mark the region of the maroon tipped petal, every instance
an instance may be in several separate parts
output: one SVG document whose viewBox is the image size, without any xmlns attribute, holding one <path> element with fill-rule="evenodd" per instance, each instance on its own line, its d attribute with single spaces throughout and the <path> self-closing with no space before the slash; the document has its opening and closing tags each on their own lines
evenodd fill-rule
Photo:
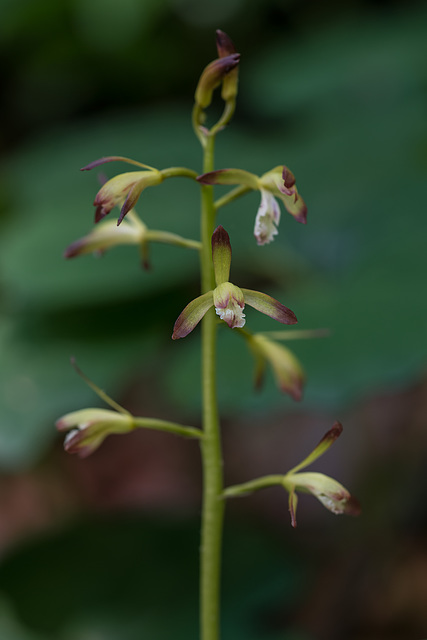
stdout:
<svg viewBox="0 0 427 640">
<path fill-rule="evenodd" d="M 268 295 L 260 292 L 244 289 L 242 289 L 244 297 L 246 303 L 262 313 L 278 321 L 283 324 L 297 324 L 297 319 L 293 311 L 283 305 L 275 299 Z"/>
<path fill-rule="evenodd" d="M 335 441 L 341 434 L 343 430 L 343 426 L 340 422 L 336 421 L 333 425 L 331 429 L 326 433 L 319 443 L 319 445 L 325 443 L 325 444 L 329 443 L 329 446 L 333 444 Z"/>
<path fill-rule="evenodd" d="M 232 252 L 231 245 L 229 235 L 225 229 L 220 225 L 215 229 L 211 239 L 212 253 L 214 257 L 216 250 L 227 250 L 230 254 L 230 260 L 231 258 L 231 250 Z"/>
<path fill-rule="evenodd" d="M 362 511 L 360 502 L 354 497 L 350 496 L 345 505 L 343 513 L 347 515 L 353 516 L 357 516 L 361 514 L 361 510 Z"/>
<path fill-rule="evenodd" d="M 64 252 L 63 257 L 67 259 L 75 257 L 79 255 L 82 249 L 85 245 L 86 243 L 81 239 L 72 243 L 66 248 Z"/>
<path fill-rule="evenodd" d="M 217 180 L 218 176 L 229 171 L 226 169 L 222 169 L 210 172 L 199 175 L 196 179 L 199 183 L 207 185 L 214 185 L 218 183 Z"/>
<path fill-rule="evenodd" d="M 293 400 L 297 401 L 301 401 L 303 393 L 303 380 L 296 380 L 289 384 L 281 383 L 280 387 L 283 393 L 286 393 L 291 396 Z"/>
<path fill-rule="evenodd" d="M 229 36 L 219 28 L 216 32 L 216 42 L 218 54 L 220 58 L 222 58 L 234 53 L 236 53 L 236 49 L 233 42 Z"/>
</svg>

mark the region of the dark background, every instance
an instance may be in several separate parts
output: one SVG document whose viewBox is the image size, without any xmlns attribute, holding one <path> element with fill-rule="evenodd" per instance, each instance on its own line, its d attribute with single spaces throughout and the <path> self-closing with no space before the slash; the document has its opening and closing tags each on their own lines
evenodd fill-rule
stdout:
<svg viewBox="0 0 427 640">
<path fill-rule="evenodd" d="M 201 482 L 198 444 L 147 431 L 109 439 L 93 457 L 83 461 L 65 455 L 53 421 L 68 411 L 100 403 L 68 364 L 72 354 L 87 374 L 134 413 L 199 425 L 199 332 L 173 344 L 169 338 L 174 320 L 198 289 L 197 254 L 172 247 L 153 247 L 151 272 L 141 270 L 136 249 L 119 248 L 98 259 L 88 256 L 66 262 L 61 257 L 66 246 L 92 229 L 94 195 L 98 187 L 96 173 L 80 174 L 78 168 L 103 155 L 126 155 L 159 168 L 184 164 L 201 171 L 200 149 L 191 129 L 192 98 L 200 71 L 215 55 L 215 28 L 227 30 L 241 53 L 240 92 L 235 120 L 217 139 L 217 167 L 235 166 L 260 174 L 281 163 L 290 166 L 310 211 L 306 228 L 283 212 L 278 239 L 267 247 L 257 248 L 252 235 L 259 194 L 251 194 L 221 211 L 218 221 L 228 229 L 233 247 L 232 279 L 239 285 L 270 292 L 295 311 L 302 329 L 329 328 L 331 337 L 290 343 L 309 378 L 302 404 L 278 393 L 271 376 L 261 394 L 252 392 L 252 361 L 242 341 L 226 330 L 220 333 L 219 382 L 227 483 L 241 482 L 265 473 L 283 473 L 306 455 L 337 418 L 345 425 L 342 437 L 314 468 L 334 476 L 360 498 L 364 510 L 361 518 L 336 518 L 309 496 L 300 498 L 297 530 L 291 530 L 285 492 L 273 489 L 228 504 L 224 552 L 223 640 L 419 640 L 427 637 L 427 535 L 425 458 L 427 453 L 426 309 L 427 11 L 423 2 L 223 0 L 209 3 L 192 0 L 2 0 L 0 26 L 1 114 L 0 243 L 0 636 L 8 640 L 129 640 L 197 637 L 198 542 Z M 137 210 L 148 226 L 198 237 L 198 192 L 190 181 L 170 181 L 142 195 Z M 248 310 L 250 329 L 275 330 L 274 322 Z M 107 164 L 108 177 L 127 168 Z"/>
</svg>

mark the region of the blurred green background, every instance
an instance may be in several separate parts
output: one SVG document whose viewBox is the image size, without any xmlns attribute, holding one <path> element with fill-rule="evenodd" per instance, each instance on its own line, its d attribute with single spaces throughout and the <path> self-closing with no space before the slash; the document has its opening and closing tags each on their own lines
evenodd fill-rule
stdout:
<svg viewBox="0 0 427 640">
<path fill-rule="evenodd" d="M 99 259 L 88 256 L 66 262 L 61 256 L 66 246 L 91 230 L 97 175 L 79 173 L 78 168 L 103 155 L 125 155 L 160 168 L 184 164 L 201 171 L 200 149 L 191 129 L 192 96 L 201 69 L 215 57 L 215 28 L 229 32 L 242 56 L 238 108 L 232 125 L 217 140 L 217 167 L 237 166 L 258 174 L 285 162 L 292 170 L 310 211 L 306 228 L 284 213 L 275 243 L 258 249 L 252 235 L 259 194 L 251 194 L 220 211 L 219 220 L 229 231 L 233 248 L 232 279 L 239 285 L 271 292 L 296 312 L 301 329 L 330 328 L 331 337 L 291 343 L 309 378 L 304 399 L 299 405 L 278 392 L 271 376 L 260 394 L 252 391 L 252 362 L 243 342 L 229 331 L 220 332 L 219 391 L 224 432 L 226 482 L 244 481 L 261 474 L 285 472 L 311 450 L 336 418 L 344 423 L 344 434 L 317 468 L 336 477 L 361 499 L 364 514 L 357 520 L 333 517 L 310 499 L 300 501 L 298 530 L 290 529 L 285 494 L 274 489 L 228 505 L 224 553 L 224 640 L 406 640 L 427 638 L 427 531 L 425 458 L 427 453 L 426 312 L 427 8 L 424 2 L 280 0 L 120 0 L 0 0 L 1 124 L 0 229 L 0 637 L 6 640 L 129 640 L 197 637 L 198 540 L 201 480 L 197 444 L 151 432 L 110 438 L 92 458 L 82 461 L 67 456 L 52 424 L 63 412 L 99 403 L 68 363 L 71 355 L 91 378 L 134 413 L 199 425 L 199 335 L 172 344 L 169 336 L 177 315 L 198 290 L 197 254 L 172 247 L 153 246 L 151 272 L 144 272 L 133 248 L 117 248 Z M 198 192 L 190 181 L 170 181 L 143 194 L 137 209 L 148 226 L 198 237 Z M 276 330 L 273 321 L 247 310 L 248 325 L 255 330 Z M 108 177 L 126 168 L 106 164 Z"/>
</svg>

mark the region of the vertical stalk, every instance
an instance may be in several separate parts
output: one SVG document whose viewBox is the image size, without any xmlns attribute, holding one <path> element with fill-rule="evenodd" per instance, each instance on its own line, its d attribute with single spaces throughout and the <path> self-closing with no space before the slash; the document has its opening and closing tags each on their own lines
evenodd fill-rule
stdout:
<svg viewBox="0 0 427 640">
<path fill-rule="evenodd" d="M 220 628 L 220 588 L 221 554 L 224 502 L 221 497 L 223 486 L 221 441 L 217 402 L 216 379 L 216 317 L 213 309 L 209 309 L 202 321 L 202 377 L 203 423 L 204 437 L 201 445 L 203 473 L 203 494 L 200 560 L 200 622 L 201 640 L 219 640 Z M 213 289 L 215 285 L 212 261 L 211 244 L 211 237 L 214 230 L 215 214 L 212 186 L 201 186 L 201 193 L 201 279 L 202 293 Z M 207 136 L 204 149 L 203 172 L 213 171 L 214 166 L 214 153 L 215 135 Z"/>
</svg>

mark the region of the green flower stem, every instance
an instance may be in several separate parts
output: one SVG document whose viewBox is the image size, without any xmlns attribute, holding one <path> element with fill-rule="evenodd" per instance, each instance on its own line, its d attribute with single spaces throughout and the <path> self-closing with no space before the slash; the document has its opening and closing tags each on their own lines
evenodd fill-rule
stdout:
<svg viewBox="0 0 427 640">
<path fill-rule="evenodd" d="M 201 251 L 201 242 L 185 238 L 176 234 L 170 232 L 154 230 L 147 230 L 145 236 L 145 240 L 155 242 L 164 243 L 176 246 L 198 250 Z"/>
<path fill-rule="evenodd" d="M 143 428 L 171 433 L 188 438 L 194 438 L 203 439 L 204 436 L 203 431 L 194 427 L 180 425 L 172 422 L 150 418 L 142 418 L 134 417 L 133 421 L 135 428 Z"/>
<path fill-rule="evenodd" d="M 195 102 L 192 113 L 192 123 L 194 132 L 197 137 L 198 138 L 203 149 L 205 149 L 207 143 L 207 139 L 204 129 L 203 132 L 200 125 L 205 120 L 205 116 L 202 110 L 199 105 Z"/>
<path fill-rule="evenodd" d="M 179 177 L 187 177 L 195 180 L 198 175 L 196 171 L 183 167 L 173 167 L 161 170 L 160 172 L 164 178 Z"/>
<path fill-rule="evenodd" d="M 260 489 L 266 488 L 277 485 L 284 486 L 284 475 L 268 475 L 250 481 L 245 483 L 230 486 L 223 491 L 222 496 L 223 498 L 238 497 L 242 497 Z"/>
<path fill-rule="evenodd" d="M 210 133 L 213 136 L 223 129 L 230 121 L 234 114 L 236 103 L 235 99 L 226 101 L 223 113 L 219 121 L 211 128 Z"/>
<path fill-rule="evenodd" d="M 201 443 L 203 474 L 203 490 L 202 523 L 200 553 L 200 630 L 201 640 L 218 640 L 220 628 L 220 589 L 221 555 L 224 503 L 221 499 L 223 488 L 221 441 L 217 402 L 216 379 L 216 330 L 217 324 L 214 309 L 209 309 L 202 321 L 202 376 L 203 422 L 204 437 Z M 212 259 L 211 238 L 214 230 L 215 212 L 213 201 L 213 186 L 202 185 L 201 190 L 201 276 L 202 294 L 211 290 L 215 287 Z M 203 172 L 213 171 L 214 166 L 214 136 L 207 135 L 204 147 L 204 155 Z"/>
<path fill-rule="evenodd" d="M 214 206 L 216 212 L 220 208 L 230 203 L 252 190 L 248 187 L 243 185 L 237 187 L 229 192 L 221 198 L 215 201 Z"/>
</svg>

